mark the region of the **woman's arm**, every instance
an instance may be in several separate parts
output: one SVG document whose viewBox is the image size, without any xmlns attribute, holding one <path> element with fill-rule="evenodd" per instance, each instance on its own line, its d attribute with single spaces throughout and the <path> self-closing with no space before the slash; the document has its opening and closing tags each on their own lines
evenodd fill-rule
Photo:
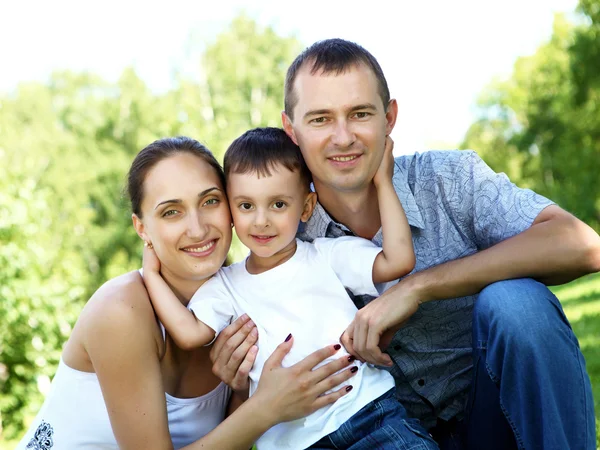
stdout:
<svg viewBox="0 0 600 450">
<path fill-rule="evenodd" d="M 313 353 L 292 367 L 282 369 L 281 362 L 293 345 L 293 339 L 279 345 L 265 364 L 257 390 L 251 398 L 245 402 L 230 416 L 216 428 L 200 440 L 184 448 L 185 450 L 208 449 L 216 448 L 225 450 L 248 449 L 268 429 L 278 423 L 301 418 L 335 401 L 350 391 L 351 387 L 347 386 L 325 395 L 326 391 L 330 390 L 352 377 L 356 371 L 342 370 L 353 362 L 346 356 L 314 370 L 315 366 L 338 351 L 334 346 L 329 346 Z"/>
<path fill-rule="evenodd" d="M 94 303 L 88 317 L 94 317 L 87 322 L 83 336 L 83 345 L 89 356 L 99 381 L 115 437 L 121 449 L 171 449 L 172 445 L 168 427 L 166 404 L 159 359 L 160 349 L 156 336 L 156 321 L 141 282 L 138 288 L 113 289 L 108 292 L 100 290 L 92 300 Z"/>
<path fill-rule="evenodd" d="M 393 141 L 387 136 L 385 150 L 381 164 L 374 178 L 374 183 L 376 187 L 383 234 L 383 249 L 376 257 L 373 267 L 373 280 L 375 284 L 395 280 L 412 271 L 415 265 L 415 258 L 410 228 L 405 213 L 392 182 L 394 165 L 393 148 Z"/>
<path fill-rule="evenodd" d="M 184 350 L 191 350 L 209 343 L 215 338 L 215 330 L 196 318 L 196 316 L 181 303 L 162 277 L 160 273 L 160 263 L 153 249 L 145 245 L 143 256 L 144 282 L 157 315 L 178 347 Z"/>
</svg>

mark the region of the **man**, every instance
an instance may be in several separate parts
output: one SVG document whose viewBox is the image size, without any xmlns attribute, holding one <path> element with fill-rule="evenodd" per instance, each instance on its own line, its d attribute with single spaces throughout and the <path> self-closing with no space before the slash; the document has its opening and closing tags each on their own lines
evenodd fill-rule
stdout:
<svg viewBox="0 0 600 450">
<path fill-rule="evenodd" d="M 595 427 L 591 389 L 578 343 L 557 299 L 543 284 L 560 284 L 600 269 L 600 238 L 591 228 L 535 192 L 517 188 L 502 174 L 495 174 L 472 152 L 447 151 L 397 157 L 394 184 L 411 226 L 417 262 L 415 270 L 377 299 L 357 298 L 358 315 L 342 337 L 343 346 L 365 361 L 389 367 L 396 380 L 397 396 L 411 414 L 420 419 L 444 448 L 504 449 L 509 448 L 595 449 Z M 397 102 L 390 98 L 386 80 L 376 59 L 360 45 L 334 38 L 314 44 L 298 56 L 287 71 L 283 128 L 300 147 L 312 175 L 319 203 L 305 229 L 298 234 L 305 240 L 354 234 L 381 244 L 378 204 L 372 180 L 383 154 L 385 136 L 390 134 L 397 118 Z M 243 388 L 245 375 L 253 360 L 249 349 L 257 339 L 245 327 L 222 333 L 213 350 L 215 372 L 232 385 Z"/>
</svg>

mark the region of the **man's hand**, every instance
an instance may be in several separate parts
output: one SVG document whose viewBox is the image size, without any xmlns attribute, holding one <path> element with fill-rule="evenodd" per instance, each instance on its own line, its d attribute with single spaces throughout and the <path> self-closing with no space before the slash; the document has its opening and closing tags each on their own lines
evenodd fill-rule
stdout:
<svg viewBox="0 0 600 450">
<path fill-rule="evenodd" d="M 212 370 L 214 374 L 227 384 L 235 391 L 242 395 L 248 396 L 248 390 L 249 386 L 248 375 L 254 363 L 259 348 L 255 345 L 258 339 L 258 330 L 250 318 L 244 314 L 221 332 L 212 346 L 210 353 L 210 357 L 213 364 Z"/>
<path fill-rule="evenodd" d="M 394 334 L 417 310 L 420 303 L 416 290 L 408 289 L 403 282 L 409 278 L 409 276 L 358 311 L 353 321 L 342 335 L 341 341 L 348 352 L 363 361 L 378 365 L 389 366 L 393 364 L 390 356 L 382 352 L 389 344 Z"/>
</svg>

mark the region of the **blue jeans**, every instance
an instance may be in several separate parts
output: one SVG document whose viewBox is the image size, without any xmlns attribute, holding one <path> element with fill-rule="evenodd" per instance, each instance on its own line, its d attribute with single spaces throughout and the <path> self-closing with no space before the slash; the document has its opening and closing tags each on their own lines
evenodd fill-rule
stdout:
<svg viewBox="0 0 600 450">
<path fill-rule="evenodd" d="M 596 437 L 593 399 L 590 381 L 586 371 L 584 359 L 575 336 L 557 298 L 542 284 L 531 279 L 518 279 L 494 283 L 483 290 L 475 304 L 473 319 L 473 346 L 474 366 L 473 381 L 465 420 L 443 436 L 436 436 L 442 449 L 528 449 L 560 450 L 571 449 L 594 450 Z"/>
<path fill-rule="evenodd" d="M 389 449 L 408 450 L 421 450 L 440 449 L 437 445 L 417 420 L 408 418 L 406 411 L 401 404 L 395 397 L 395 389 L 392 389 L 385 394 L 368 404 L 344 423 L 334 432 L 324 437 L 309 448 L 313 449 L 385 450 Z"/>
</svg>

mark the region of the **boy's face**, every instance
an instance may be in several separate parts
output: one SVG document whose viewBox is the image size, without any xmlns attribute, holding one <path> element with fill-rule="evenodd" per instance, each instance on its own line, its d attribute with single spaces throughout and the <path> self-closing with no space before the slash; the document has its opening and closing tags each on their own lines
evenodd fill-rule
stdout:
<svg viewBox="0 0 600 450">
<path fill-rule="evenodd" d="M 295 237 L 300 220 L 305 221 L 310 217 L 316 199 L 315 193 L 308 193 L 308 187 L 304 186 L 298 171 L 292 172 L 280 164 L 270 170 L 271 176 L 262 177 L 253 172 L 241 174 L 237 173 L 230 173 L 227 182 L 227 191 L 235 228 L 238 236 L 244 245 L 250 249 L 254 256 L 277 259 L 278 255 L 284 253 L 295 245 Z"/>
</svg>

